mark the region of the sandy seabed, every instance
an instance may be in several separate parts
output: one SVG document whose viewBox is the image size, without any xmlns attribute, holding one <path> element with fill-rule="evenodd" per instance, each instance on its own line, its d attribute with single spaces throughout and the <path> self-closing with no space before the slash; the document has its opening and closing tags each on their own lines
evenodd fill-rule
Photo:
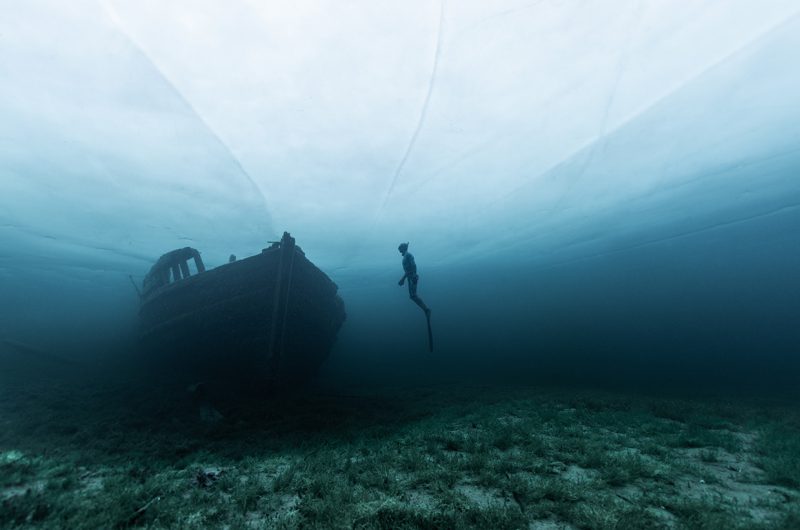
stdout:
<svg viewBox="0 0 800 530">
<path fill-rule="evenodd" d="M 272 399 L 217 400 L 152 384 L 96 377 L 28 377 L 6 370 L 0 381 L 0 527 L 85 528 L 567 528 L 800 528 L 800 413 L 794 400 L 650 395 L 569 388 L 481 386 L 466 384 L 347 388 L 322 383 Z"/>
</svg>

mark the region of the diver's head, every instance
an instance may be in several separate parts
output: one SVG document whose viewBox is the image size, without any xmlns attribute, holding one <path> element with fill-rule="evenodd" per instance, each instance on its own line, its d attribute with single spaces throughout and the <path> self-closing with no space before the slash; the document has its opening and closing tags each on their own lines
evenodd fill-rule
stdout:
<svg viewBox="0 0 800 530">
<path fill-rule="evenodd" d="M 401 254 L 405 254 L 408 248 L 408 244 L 407 242 L 405 243 L 401 243 L 398 247 L 398 249 Z"/>
</svg>

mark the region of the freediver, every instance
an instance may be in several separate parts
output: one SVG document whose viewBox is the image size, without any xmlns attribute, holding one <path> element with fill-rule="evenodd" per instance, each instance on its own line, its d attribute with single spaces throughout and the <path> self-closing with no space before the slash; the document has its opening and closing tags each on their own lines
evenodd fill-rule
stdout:
<svg viewBox="0 0 800 530">
<path fill-rule="evenodd" d="M 407 278 L 408 280 L 409 297 L 425 312 L 426 316 L 429 320 L 431 311 L 417 294 L 417 286 L 419 278 L 414 257 L 408 250 L 408 242 L 399 244 L 398 250 L 403 257 L 402 264 L 404 271 L 403 277 L 399 280 L 398 285 L 402 286 Z"/>
</svg>

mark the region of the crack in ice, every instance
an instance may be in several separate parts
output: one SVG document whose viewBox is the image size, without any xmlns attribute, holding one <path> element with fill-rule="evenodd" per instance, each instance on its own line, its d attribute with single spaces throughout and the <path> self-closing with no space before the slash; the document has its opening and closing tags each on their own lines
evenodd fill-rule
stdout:
<svg viewBox="0 0 800 530">
<path fill-rule="evenodd" d="M 113 22 L 117 29 L 152 67 L 161 79 L 171 88 L 173 92 L 184 104 L 228 155 L 235 166 L 252 187 L 261 200 L 270 226 L 272 222 L 267 199 L 260 187 L 245 168 L 239 159 L 228 145 L 204 118 L 183 93 L 158 65 L 154 59 L 147 53 L 142 45 L 124 28 L 119 16 L 110 1 L 106 0 L 102 4 L 109 18 Z"/>
<path fill-rule="evenodd" d="M 394 190 L 395 186 L 416 143 L 418 137 L 426 119 L 428 109 L 435 83 L 437 73 L 441 50 L 442 33 L 444 17 L 444 8 L 445 0 L 440 1 L 440 10 L 433 64 L 426 95 L 422 105 L 418 120 L 405 151 L 395 171 L 381 206 L 379 209 L 378 214 L 384 209 Z"/>
</svg>

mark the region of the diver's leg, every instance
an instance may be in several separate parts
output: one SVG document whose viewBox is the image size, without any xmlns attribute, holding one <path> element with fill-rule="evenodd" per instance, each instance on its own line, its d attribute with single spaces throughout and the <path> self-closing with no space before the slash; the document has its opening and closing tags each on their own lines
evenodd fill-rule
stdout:
<svg viewBox="0 0 800 530">
<path fill-rule="evenodd" d="M 430 308 L 426 306 L 422 299 L 415 295 L 412 299 L 426 314 L 430 314 Z"/>
<path fill-rule="evenodd" d="M 430 310 L 423 301 L 417 294 L 417 289 L 418 277 L 414 277 L 409 279 L 409 292 L 411 300 L 413 301 L 428 315 L 430 314 Z"/>
</svg>

